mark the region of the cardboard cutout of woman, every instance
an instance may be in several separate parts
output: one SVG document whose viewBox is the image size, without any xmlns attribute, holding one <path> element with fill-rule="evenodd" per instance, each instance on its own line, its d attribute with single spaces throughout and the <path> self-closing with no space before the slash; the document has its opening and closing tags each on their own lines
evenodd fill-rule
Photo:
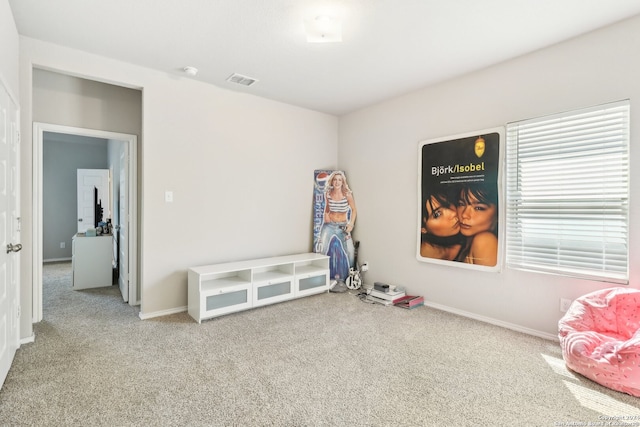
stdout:
<svg viewBox="0 0 640 427">
<path fill-rule="evenodd" d="M 344 171 L 316 171 L 315 184 L 316 197 L 315 201 L 314 232 L 314 246 L 315 252 L 322 253 L 330 257 L 330 272 L 332 279 L 345 280 L 349 275 L 349 268 L 354 266 L 355 248 L 351 233 L 354 227 L 357 214 L 355 202 L 352 192 L 349 188 Z"/>
</svg>

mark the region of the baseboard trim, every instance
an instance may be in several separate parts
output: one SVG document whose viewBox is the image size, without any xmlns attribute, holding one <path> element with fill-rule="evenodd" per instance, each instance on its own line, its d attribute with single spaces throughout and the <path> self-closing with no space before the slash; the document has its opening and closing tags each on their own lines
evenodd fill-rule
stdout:
<svg viewBox="0 0 640 427">
<path fill-rule="evenodd" d="M 44 258 L 43 263 L 48 263 L 68 261 L 72 261 L 72 258 L 57 258 L 53 259 L 45 259 Z"/>
<path fill-rule="evenodd" d="M 182 306 L 184 307 L 179 307 L 171 309 L 158 311 L 149 313 L 144 313 L 140 312 L 139 314 L 139 318 L 143 320 L 152 319 L 150 318 L 160 317 L 164 316 L 179 313 L 188 311 L 187 310 L 187 306 Z"/>
<path fill-rule="evenodd" d="M 559 341 L 558 336 L 544 332 L 524 327 L 492 318 L 483 316 L 473 313 L 438 304 L 425 301 L 425 306 L 469 318 L 475 320 L 523 333 L 534 336 L 553 341 Z"/>
<path fill-rule="evenodd" d="M 24 338 L 20 339 L 19 343 L 21 344 L 19 345 L 27 344 L 35 342 L 35 334 L 32 334 L 31 336 Z"/>
</svg>

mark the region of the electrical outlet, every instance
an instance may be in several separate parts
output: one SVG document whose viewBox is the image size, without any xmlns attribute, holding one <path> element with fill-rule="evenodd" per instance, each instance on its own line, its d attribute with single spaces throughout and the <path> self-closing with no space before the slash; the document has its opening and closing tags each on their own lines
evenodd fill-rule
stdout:
<svg viewBox="0 0 640 427">
<path fill-rule="evenodd" d="M 369 263 L 368 262 L 364 262 L 360 267 L 362 272 L 364 272 L 368 271 L 369 267 Z"/>
<path fill-rule="evenodd" d="M 60 242 L 60 248 L 64 249 L 66 246 L 66 242 Z"/>
<path fill-rule="evenodd" d="M 560 311 L 563 312 L 567 312 L 571 306 L 572 300 L 563 298 L 561 298 L 560 301 Z"/>
</svg>

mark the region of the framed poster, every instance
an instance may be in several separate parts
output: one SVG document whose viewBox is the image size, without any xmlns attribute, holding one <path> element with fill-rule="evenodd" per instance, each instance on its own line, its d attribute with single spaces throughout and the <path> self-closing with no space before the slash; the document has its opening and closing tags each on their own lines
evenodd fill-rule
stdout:
<svg viewBox="0 0 640 427">
<path fill-rule="evenodd" d="M 351 233 L 355 225 L 357 213 L 353 194 L 347 182 L 345 172 L 338 170 L 314 170 L 314 204 L 313 237 L 314 252 L 329 255 L 330 272 L 332 280 L 344 281 L 349 275 L 349 268 L 355 265 L 355 246 Z"/>
<path fill-rule="evenodd" d="M 421 142 L 419 146 L 419 161 L 417 259 L 421 261 L 491 271 L 500 270 L 502 254 L 501 233 L 501 189 L 503 128 L 495 128 L 477 132 Z"/>
</svg>

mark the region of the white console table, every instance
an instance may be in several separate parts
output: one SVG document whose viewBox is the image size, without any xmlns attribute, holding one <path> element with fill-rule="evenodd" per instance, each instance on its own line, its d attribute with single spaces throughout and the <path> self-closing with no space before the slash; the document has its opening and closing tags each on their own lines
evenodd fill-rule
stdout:
<svg viewBox="0 0 640 427">
<path fill-rule="evenodd" d="M 112 265 L 113 251 L 113 235 L 107 235 L 86 237 L 84 233 L 78 233 L 72 237 L 72 286 L 74 290 L 111 286 L 113 282 L 113 269 Z"/>
<path fill-rule="evenodd" d="M 301 254 L 195 267 L 188 270 L 188 314 L 200 324 L 202 320 L 230 313 L 328 291 L 329 287 L 329 257 L 321 254 L 313 253 Z"/>
</svg>

